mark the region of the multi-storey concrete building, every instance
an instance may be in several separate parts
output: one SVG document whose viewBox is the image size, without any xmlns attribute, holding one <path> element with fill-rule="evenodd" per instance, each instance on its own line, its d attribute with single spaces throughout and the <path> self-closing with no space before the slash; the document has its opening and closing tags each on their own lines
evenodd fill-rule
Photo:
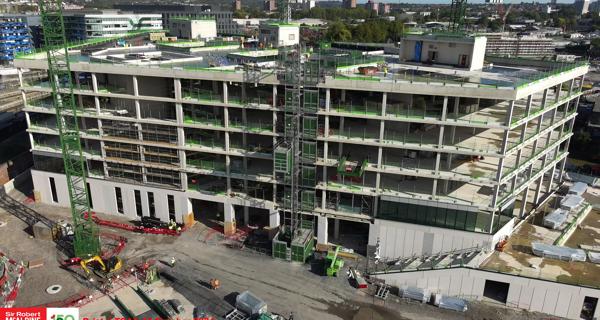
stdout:
<svg viewBox="0 0 600 320">
<path fill-rule="evenodd" d="M 429 57 L 440 57 L 423 63 L 410 57 L 421 56 L 403 49 L 404 58 L 329 49 L 309 59 L 320 66 L 319 82 L 306 86 L 314 109 L 302 121 L 302 215 L 314 221 L 318 243 L 334 242 L 350 233 L 356 250 L 363 253 L 367 245 L 378 243 L 382 256 L 394 257 L 433 253 L 476 246 L 491 248 L 499 239 L 511 233 L 515 222 L 561 181 L 578 102 L 587 65 L 500 58 L 487 58 L 465 45 L 480 41 L 428 36 L 413 50 L 426 50 Z M 145 47 L 111 48 L 74 56 L 71 68 L 75 76 L 82 142 L 87 160 L 91 204 L 95 211 L 135 218 L 149 216 L 181 222 L 210 219 L 224 223 L 226 233 L 235 233 L 235 223 L 279 227 L 285 200 L 284 181 L 279 178 L 275 153 L 284 133 L 286 92 L 273 67 L 279 64 L 276 50 L 254 51 L 207 51 L 185 54 Z M 50 101 L 25 102 L 36 168 L 32 171 L 36 200 L 66 206 L 68 202 L 53 108 Z M 46 61 L 41 55 L 15 61 L 17 68 L 46 69 Z M 249 78 L 249 74 L 232 61 L 261 64 L 259 76 Z M 23 92 L 50 90 L 45 82 L 22 83 Z M 431 52 L 448 47 L 443 56 Z M 455 52 L 455 60 L 444 55 Z"/>
</svg>

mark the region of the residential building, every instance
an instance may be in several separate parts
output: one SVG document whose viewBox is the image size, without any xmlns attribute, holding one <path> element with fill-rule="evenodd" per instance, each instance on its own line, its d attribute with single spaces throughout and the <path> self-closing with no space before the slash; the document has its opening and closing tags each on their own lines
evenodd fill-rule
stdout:
<svg viewBox="0 0 600 320">
<path fill-rule="evenodd" d="M 486 54 L 498 56 L 519 57 L 546 57 L 546 58 L 555 56 L 555 46 L 552 39 L 543 37 L 536 37 L 528 36 L 514 37 L 506 36 L 500 33 L 493 34 L 484 34 L 487 38 L 487 45 Z"/>
<path fill-rule="evenodd" d="M 276 0 L 265 0 L 264 3 L 264 10 L 267 12 L 275 12 L 277 9 L 277 4 Z"/>
<path fill-rule="evenodd" d="M 31 53 L 33 49 L 33 43 L 29 28 L 26 20 L 20 17 L 0 17 L 0 64 L 8 64 L 12 62 L 16 55 L 21 54 Z"/>
<path fill-rule="evenodd" d="M 374 12 L 377 16 L 379 13 L 379 3 L 378 3 L 373 0 L 367 0 L 369 1 L 365 4 L 365 8 L 369 11 L 374 11 Z"/>
<path fill-rule="evenodd" d="M 343 3 L 343 7 L 348 9 L 355 8 L 357 7 L 357 3 L 356 0 L 344 0 Z"/>
</svg>

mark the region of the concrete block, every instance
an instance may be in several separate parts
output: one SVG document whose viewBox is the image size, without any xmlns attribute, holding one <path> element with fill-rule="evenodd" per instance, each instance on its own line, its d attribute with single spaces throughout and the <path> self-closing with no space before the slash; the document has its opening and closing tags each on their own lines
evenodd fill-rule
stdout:
<svg viewBox="0 0 600 320">
<path fill-rule="evenodd" d="M 52 241 L 53 240 L 51 227 L 50 228 L 41 222 L 38 222 L 32 226 L 33 236 L 37 239 Z"/>
</svg>

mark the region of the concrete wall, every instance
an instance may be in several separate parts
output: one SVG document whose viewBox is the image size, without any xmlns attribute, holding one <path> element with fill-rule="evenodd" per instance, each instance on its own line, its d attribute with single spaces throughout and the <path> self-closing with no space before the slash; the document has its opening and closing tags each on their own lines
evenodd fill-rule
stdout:
<svg viewBox="0 0 600 320">
<path fill-rule="evenodd" d="M 484 37 L 476 37 L 473 42 L 445 40 L 433 40 L 424 38 L 419 40 L 411 39 L 406 39 L 402 41 L 400 53 L 400 60 L 413 61 L 415 57 L 415 46 L 417 41 L 422 41 L 421 57 L 420 62 L 429 62 L 429 52 L 436 52 L 437 57 L 433 63 L 436 64 L 459 65 L 460 55 L 467 55 L 466 65 L 469 70 L 477 70 L 483 68 L 483 60 L 485 53 L 485 48 L 487 39 Z"/>
<path fill-rule="evenodd" d="M 177 222 L 183 222 L 183 217 L 191 212 L 191 206 L 185 193 L 173 190 L 164 189 L 131 184 L 120 183 L 98 179 L 88 178 L 93 205 L 92 207 L 93 211 L 109 214 L 124 216 L 132 220 L 139 219 L 137 215 L 134 190 L 140 190 L 141 194 L 143 216 L 149 216 L 148 197 L 148 192 L 154 192 L 155 216 L 163 221 L 169 221 L 168 201 L 166 196 L 173 195 L 175 202 L 175 214 Z M 42 171 L 32 170 L 31 173 L 37 200 L 47 204 L 51 204 L 66 207 L 70 206 L 69 201 L 65 175 L 61 174 Z M 123 200 L 123 213 L 118 213 L 116 198 L 115 187 L 120 187 Z M 54 178 L 56 187 L 58 201 L 54 202 L 52 198 L 51 189 L 49 180 L 50 176 Z"/>
<path fill-rule="evenodd" d="M 215 20 L 186 20 L 174 19 L 170 21 L 169 29 L 170 34 L 179 38 L 186 39 L 211 39 L 217 37 L 217 26 Z"/>
<path fill-rule="evenodd" d="M 380 256 L 389 258 L 408 257 L 415 255 L 427 255 L 454 250 L 478 247 L 492 249 L 494 244 L 494 235 L 456 230 L 399 222 L 376 219 L 374 223 L 370 225 L 369 234 L 369 245 L 376 245 L 378 237 L 380 241 Z"/>
<path fill-rule="evenodd" d="M 400 287 L 411 286 L 430 289 L 433 293 L 441 293 L 453 296 L 460 296 L 470 300 L 482 300 L 486 279 L 510 284 L 506 306 L 546 313 L 556 316 L 572 319 L 579 319 L 585 296 L 600 298 L 600 290 L 552 282 L 480 270 L 463 268 L 454 269 L 419 271 L 379 275 L 375 277 L 383 279 L 389 284 Z M 600 307 L 596 307 L 595 318 L 600 317 Z"/>
</svg>

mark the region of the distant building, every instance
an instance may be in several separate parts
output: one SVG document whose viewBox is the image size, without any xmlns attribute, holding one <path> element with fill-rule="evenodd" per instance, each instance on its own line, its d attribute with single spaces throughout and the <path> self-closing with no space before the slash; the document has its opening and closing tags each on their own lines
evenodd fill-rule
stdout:
<svg viewBox="0 0 600 320">
<path fill-rule="evenodd" d="M 503 0 L 485 0 L 485 3 L 490 4 L 502 4 L 503 2 Z"/>
<path fill-rule="evenodd" d="M 33 49 L 33 42 L 28 25 L 25 19 L 18 17 L 0 17 L 0 64 L 8 64 L 13 61 L 16 55 L 21 54 L 31 53 Z"/>
<path fill-rule="evenodd" d="M 169 27 L 170 34 L 179 38 L 195 40 L 203 39 L 204 40 L 213 39 L 217 37 L 217 32 L 216 21 L 211 18 L 198 19 L 182 18 L 172 18 Z"/>
<path fill-rule="evenodd" d="M 376 13 L 374 14 L 379 14 L 379 4 L 376 2 L 372 0 L 370 0 L 365 4 L 365 8 L 369 11 L 373 11 Z"/>
<path fill-rule="evenodd" d="M 267 12 L 273 12 L 277 10 L 277 4 L 276 0 L 266 0 L 264 3 L 264 10 Z"/>
<path fill-rule="evenodd" d="M 378 12 L 382 14 L 383 15 L 390 14 L 391 8 L 390 4 L 386 3 L 380 3 Z"/>
<path fill-rule="evenodd" d="M 233 5 L 233 10 L 236 11 L 242 10 L 242 5 L 241 0 L 234 0 Z"/>
<path fill-rule="evenodd" d="M 343 3 L 343 7 L 346 8 L 350 9 L 351 8 L 355 8 L 357 7 L 357 3 L 356 0 L 344 0 Z"/>
<path fill-rule="evenodd" d="M 233 20 L 233 11 L 213 11 L 209 5 L 166 5 L 144 4 L 138 4 L 132 5 L 120 4 L 118 5 L 113 5 L 114 8 L 141 13 L 153 13 L 158 12 L 162 13 L 162 17 L 163 25 L 168 26 L 172 18 L 183 17 L 195 19 L 208 18 L 213 18 L 216 20 L 217 28 L 217 33 L 220 35 L 233 35 L 237 34 L 238 30 L 237 24 Z"/>
<path fill-rule="evenodd" d="M 576 11 L 578 15 L 583 15 L 589 12 L 589 8 L 590 2 L 589 0 L 575 0 L 574 5 Z"/>
<path fill-rule="evenodd" d="M 78 40 L 84 40 L 92 38 L 112 37 L 125 35 L 129 32 L 139 30 L 163 30 L 163 23 L 161 14 L 141 14 L 126 12 L 112 11 L 101 11 L 92 13 L 72 12 L 66 12 L 63 14 L 64 18 L 66 37 L 71 41 Z"/>
<path fill-rule="evenodd" d="M 555 53 L 555 49 L 553 40 L 548 38 L 526 37 L 506 37 L 498 33 L 496 34 L 486 34 L 487 42 L 486 55 L 514 57 L 553 57 Z"/>
</svg>

